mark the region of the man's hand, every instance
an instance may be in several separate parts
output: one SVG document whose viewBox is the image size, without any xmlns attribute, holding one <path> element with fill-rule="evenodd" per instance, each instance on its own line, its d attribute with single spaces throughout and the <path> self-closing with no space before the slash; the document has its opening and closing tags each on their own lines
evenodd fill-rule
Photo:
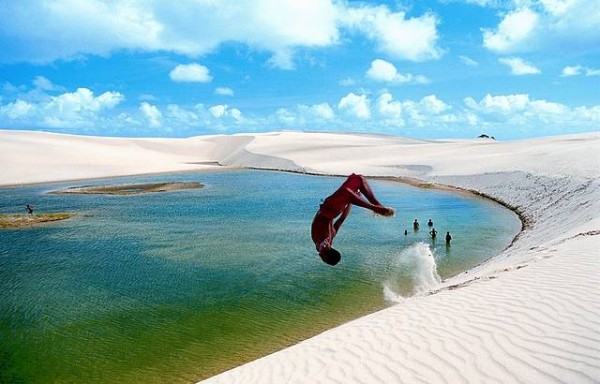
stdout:
<svg viewBox="0 0 600 384">
<path fill-rule="evenodd" d="M 395 212 L 394 209 L 388 207 L 380 206 L 376 206 L 374 210 L 374 212 L 380 215 L 390 217 L 388 216 L 393 216 Z"/>
</svg>

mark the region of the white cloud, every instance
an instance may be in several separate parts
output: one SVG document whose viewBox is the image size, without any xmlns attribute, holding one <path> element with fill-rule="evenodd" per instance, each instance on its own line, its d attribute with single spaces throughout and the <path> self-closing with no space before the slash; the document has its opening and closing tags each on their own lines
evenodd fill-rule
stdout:
<svg viewBox="0 0 600 384">
<path fill-rule="evenodd" d="M 479 66 L 479 63 L 476 61 L 467 56 L 462 55 L 458 57 L 460 58 L 460 59 L 464 64 L 468 66 L 475 67 Z"/>
<path fill-rule="evenodd" d="M 451 108 L 448 104 L 439 99 L 434 95 L 424 96 L 420 102 L 420 104 L 427 112 L 435 114 L 439 114 Z"/>
<path fill-rule="evenodd" d="M 226 87 L 217 87 L 215 90 L 215 94 L 225 96 L 232 96 L 234 95 L 234 91 L 230 88 Z"/>
<path fill-rule="evenodd" d="M 124 100 L 124 96 L 117 92 L 106 92 L 96 97 L 93 92 L 86 88 L 79 88 L 74 92 L 68 92 L 55 96 L 39 97 L 36 103 L 19 99 L 5 105 L 0 105 L 0 118 L 5 117 L 10 121 L 15 120 L 33 126 L 43 126 L 53 128 L 91 127 L 100 121 L 104 112 L 112 109 Z"/>
<path fill-rule="evenodd" d="M 328 103 L 320 103 L 322 104 L 317 104 L 309 106 L 304 105 L 300 105 L 298 108 L 300 113 L 304 117 L 308 119 L 314 118 L 319 119 L 330 120 L 335 117 L 335 112 Z"/>
<path fill-rule="evenodd" d="M 343 23 L 362 32 L 368 37 L 376 42 L 380 51 L 397 59 L 420 61 L 436 59 L 441 56 L 442 52 L 437 46 L 438 35 L 437 30 L 438 19 L 435 15 L 429 14 L 407 19 L 405 12 L 391 12 L 386 6 L 363 6 L 354 8 L 347 8 L 341 16 Z"/>
<path fill-rule="evenodd" d="M 44 91 L 50 91 L 55 89 L 56 88 L 54 84 L 48 79 L 42 76 L 37 76 L 33 81 L 34 86 L 38 89 Z"/>
<path fill-rule="evenodd" d="M 525 94 L 506 95 L 494 96 L 487 94 L 480 102 L 476 102 L 473 98 L 466 98 L 465 102 L 467 106 L 475 110 L 485 113 L 494 113 L 509 114 L 518 111 L 523 111 L 529 102 L 529 96 Z"/>
<path fill-rule="evenodd" d="M 577 66 L 567 66 L 563 68 L 561 76 L 563 77 L 567 77 L 576 76 L 584 74 L 587 76 L 600 76 L 600 69 L 594 69 L 586 67 L 579 65 L 575 65 Z"/>
<path fill-rule="evenodd" d="M 111 109 L 121 102 L 124 98 L 119 92 L 106 92 L 96 97 L 92 91 L 86 88 L 79 88 L 74 92 L 69 92 L 56 96 L 51 97 L 50 101 L 45 103 L 41 104 L 44 116 L 60 126 L 69 126 L 88 118 L 92 119 L 99 114 L 102 110 Z"/>
<path fill-rule="evenodd" d="M 363 119 L 367 119 L 371 117 L 370 108 L 370 101 L 366 95 L 357 95 L 353 93 L 350 93 L 339 100 L 338 109 L 347 113 L 352 116 L 357 117 Z"/>
<path fill-rule="evenodd" d="M 529 63 L 525 62 L 523 59 L 516 57 L 511 57 L 509 58 L 500 58 L 499 62 L 508 66 L 511 68 L 511 73 L 514 75 L 521 75 L 540 74 L 541 72 L 540 70 Z"/>
<path fill-rule="evenodd" d="M 0 34 L 12 38 L 3 40 L 4 47 L 0 55 L 0 60 L 12 62 L 24 60 L 40 63 L 45 63 L 60 59 L 72 59 L 84 54 L 107 55 L 116 49 L 137 49 L 150 50 L 161 49 L 163 45 L 159 38 L 165 27 L 154 18 L 153 11 L 137 1 L 119 2 L 107 2 L 96 0 L 57 0 L 52 2 L 34 1 L 4 2 L 0 10 Z"/>
<path fill-rule="evenodd" d="M 543 100 L 531 100 L 528 94 L 499 95 L 495 96 L 488 94 L 478 102 L 471 98 L 465 98 L 465 104 L 470 108 L 484 114 L 495 114 L 510 117 L 514 120 L 524 118 L 527 120 L 536 119 L 546 120 L 544 119 L 550 116 L 554 119 L 570 113 L 570 108 L 562 104 Z"/>
<path fill-rule="evenodd" d="M 569 11 L 569 9 L 573 7 L 579 0 L 540 0 L 540 2 L 547 11 L 552 15 L 559 16 L 563 15 Z"/>
<path fill-rule="evenodd" d="M 399 101 L 394 100 L 393 96 L 390 92 L 385 92 L 379 96 L 377 101 L 378 111 L 379 115 L 384 119 L 384 124 L 388 125 L 417 127 L 436 126 L 438 127 L 459 121 L 462 118 L 451 113 L 452 107 L 441 100 L 434 95 L 429 95 L 424 97 L 418 101 L 409 100 Z"/>
<path fill-rule="evenodd" d="M 299 125 L 296 114 L 292 112 L 285 108 L 280 108 L 276 111 L 275 116 L 275 120 L 283 124 L 288 127 L 295 126 Z"/>
<path fill-rule="evenodd" d="M 596 69 L 586 68 L 586 76 L 600 76 L 600 69 Z"/>
<path fill-rule="evenodd" d="M 35 107 L 31 104 L 22 100 L 16 100 L 16 101 L 0 107 L 0 115 L 4 115 L 13 120 L 18 119 L 27 115 Z"/>
<path fill-rule="evenodd" d="M 217 105 L 210 108 L 209 109 L 209 110 L 214 117 L 219 118 L 220 118 L 224 116 L 226 112 L 228 107 L 225 105 Z"/>
<path fill-rule="evenodd" d="M 246 44 L 254 48 L 271 52 L 279 59 L 292 47 L 319 47 L 334 44 L 338 38 L 337 18 L 339 10 L 337 5 L 328 0 L 283 1 L 265 0 L 232 2 L 216 1 L 194 1 L 170 3 L 159 0 L 132 0 L 119 2 L 95 0 L 55 0 L 51 2 L 38 0 L 7 4 L 0 8 L 0 35 L 12 36 L 11 45 L 0 51 L 0 61 L 22 61 L 49 62 L 59 59 L 74 58 L 82 54 L 106 55 L 121 49 L 153 51 L 168 51 L 192 57 L 197 57 L 213 51 L 222 43 L 232 41 Z"/>
<path fill-rule="evenodd" d="M 399 73 L 393 64 L 381 59 L 377 59 L 372 62 L 370 67 L 366 74 L 367 77 L 377 81 L 400 84 L 405 83 L 419 83 L 421 84 L 428 83 L 428 79 L 422 75 L 414 76 L 411 74 L 403 74 Z"/>
<path fill-rule="evenodd" d="M 240 110 L 236 108 L 231 108 L 227 105 L 216 105 L 209 108 L 209 112 L 217 119 L 226 118 L 231 118 L 236 121 L 240 121 L 242 118 L 242 114 Z"/>
<path fill-rule="evenodd" d="M 377 102 L 378 108 L 379 113 L 385 117 L 390 118 L 397 119 L 401 119 L 402 115 L 402 103 L 398 101 L 394 101 L 392 94 L 387 92 L 380 95 Z"/>
<path fill-rule="evenodd" d="M 162 114 L 157 107 L 146 102 L 141 102 L 139 109 L 142 114 L 145 118 L 151 128 L 156 128 L 161 127 L 162 123 Z"/>
<path fill-rule="evenodd" d="M 600 44 L 600 35 L 597 28 L 600 23 L 600 2 L 596 0 L 514 0 L 507 3 L 503 3 L 502 7 L 508 7 L 512 8 L 502 19 L 496 29 L 483 29 L 483 38 L 484 46 L 490 50 L 502 54 L 531 51 L 542 51 L 554 54 L 558 51 L 565 53 L 572 50 L 579 52 L 597 52 L 597 48 Z"/>
<path fill-rule="evenodd" d="M 206 83 L 212 81 L 212 77 L 209 73 L 209 69 L 202 65 L 195 63 L 191 63 L 193 64 L 178 65 L 171 71 L 169 75 L 172 80 L 178 82 L 197 82 Z"/>
<path fill-rule="evenodd" d="M 368 6 L 333 0 L 304 0 L 208 1 L 166 2 L 159 0 L 104 1 L 100 0 L 51 0 L 9 1 L 0 8 L 0 35 L 4 45 L 0 55 L 0 62 L 15 62 L 26 61 L 46 63 L 62 59 L 75 59 L 85 55 L 107 56 L 119 50 L 172 52 L 194 58 L 214 51 L 224 42 L 234 42 L 244 44 L 255 50 L 270 52 L 272 56 L 269 63 L 280 68 L 293 68 L 295 51 L 300 48 L 320 48 L 340 43 L 340 34 L 347 29 L 358 32 L 375 42 L 381 51 L 395 58 L 419 61 L 439 58 L 441 52 L 437 45 L 437 18 L 432 13 L 408 19 L 404 12 L 393 12 L 386 6 Z"/>
<path fill-rule="evenodd" d="M 582 73 L 584 69 L 582 66 L 578 65 L 576 66 L 566 66 L 562 71 L 562 75 L 563 77 L 576 76 L 582 74 Z"/>
<path fill-rule="evenodd" d="M 527 8 L 516 10 L 506 15 L 500 23 L 495 31 L 487 29 L 483 31 L 484 46 L 493 51 L 502 53 L 519 51 L 528 44 L 538 23 L 539 18 L 538 14 Z"/>
</svg>

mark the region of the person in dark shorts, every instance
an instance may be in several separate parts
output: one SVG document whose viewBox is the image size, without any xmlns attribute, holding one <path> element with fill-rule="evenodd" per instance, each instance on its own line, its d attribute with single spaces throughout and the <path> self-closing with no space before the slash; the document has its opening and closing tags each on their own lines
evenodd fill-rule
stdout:
<svg viewBox="0 0 600 384">
<path fill-rule="evenodd" d="M 450 234 L 448 230 L 447 233 L 445 237 L 446 245 L 450 245 L 451 239 L 452 241 L 452 236 Z"/>
</svg>

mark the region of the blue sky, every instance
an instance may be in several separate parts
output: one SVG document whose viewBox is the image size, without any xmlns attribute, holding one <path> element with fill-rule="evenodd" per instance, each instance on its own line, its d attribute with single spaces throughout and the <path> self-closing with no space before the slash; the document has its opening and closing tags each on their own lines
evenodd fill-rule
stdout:
<svg viewBox="0 0 600 384">
<path fill-rule="evenodd" d="M 426 138 L 474 137 L 484 132 L 501 140 L 594 131 L 600 128 L 600 0 L 476 0 L 370 1 L 296 0 L 203 0 L 168 2 L 157 0 L 0 0 L 0 127 L 105 136 L 186 137 L 198 135 L 287 130 L 367 132 Z"/>
</svg>

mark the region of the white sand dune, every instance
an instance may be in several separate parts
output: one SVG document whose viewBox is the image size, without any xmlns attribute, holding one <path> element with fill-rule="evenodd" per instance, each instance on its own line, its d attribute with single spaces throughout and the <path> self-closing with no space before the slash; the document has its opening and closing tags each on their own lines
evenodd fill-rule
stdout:
<svg viewBox="0 0 600 384">
<path fill-rule="evenodd" d="M 600 383 L 600 180 L 600 133 L 505 142 L 486 140 L 449 140 L 421 141 L 386 136 L 287 132 L 281 133 L 202 137 L 178 140 L 122 139 L 87 138 L 26 132 L 0 131 L 0 159 L 5 169 L 0 175 L 0 185 L 14 185 L 23 183 L 205 168 L 213 161 L 228 166 L 240 166 L 328 174 L 362 173 L 366 175 L 407 177 L 477 191 L 518 209 L 527 222 L 525 229 L 511 247 L 482 265 L 441 283 L 429 296 L 408 298 L 389 308 L 340 326 L 286 349 L 208 379 L 206 383 Z"/>
</svg>

